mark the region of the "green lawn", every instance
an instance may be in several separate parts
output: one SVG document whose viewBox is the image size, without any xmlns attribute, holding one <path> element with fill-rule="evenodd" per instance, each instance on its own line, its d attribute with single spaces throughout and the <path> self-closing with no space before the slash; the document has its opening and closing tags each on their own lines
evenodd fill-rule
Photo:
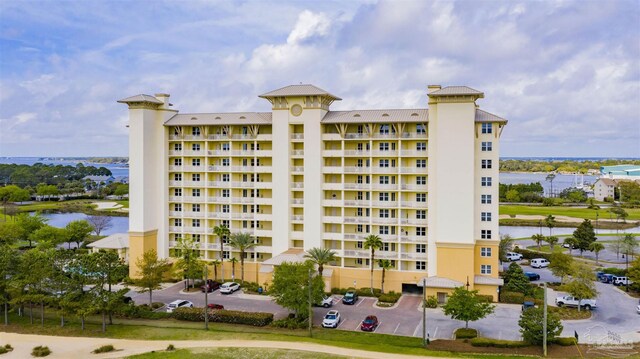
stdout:
<svg viewBox="0 0 640 359">
<path fill-rule="evenodd" d="M 194 349 L 179 349 L 175 351 L 167 352 L 157 352 L 131 356 L 128 358 L 137 359 L 180 359 L 184 358 L 205 359 L 236 359 L 240 358 L 271 359 L 338 359 L 347 357 L 314 352 L 310 352 L 293 350 L 258 348 L 196 348 Z"/>
<path fill-rule="evenodd" d="M 560 215 L 579 218 L 595 220 L 596 219 L 596 211 L 592 209 L 584 208 L 553 206 L 548 207 L 542 206 L 509 205 L 500 205 L 499 213 L 502 215 L 540 215 L 544 216 L 553 215 L 555 216 Z M 625 208 L 625 210 L 629 215 L 626 220 L 640 220 L 640 208 Z M 609 219 L 609 212 L 605 209 L 601 209 L 597 211 L 599 215 L 599 219 Z M 611 217 L 615 220 L 615 215 Z"/>
</svg>

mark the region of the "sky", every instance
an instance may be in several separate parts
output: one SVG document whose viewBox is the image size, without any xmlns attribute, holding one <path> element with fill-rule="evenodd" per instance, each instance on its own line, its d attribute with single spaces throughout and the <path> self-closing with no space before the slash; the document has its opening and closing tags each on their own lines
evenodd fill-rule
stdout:
<svg viewBox="0 0 640 359">
<path fill-rule="evenodd" d="M 478 101 L 480 108 L 510 120 L 501 138 L 501 157 L 640 157 L 640 0 L 525 1 L 147 1 L 27 1 L 5 0 L 0 1 L 0 156 L 126 156 L 128 152 L 127 107 L 115 101 L 136 94 L 170 93 L 173 106 L 183 113 L 204 112 L 270 111 L 269 103 L 257 95 L 291 84 L 311 83 L 344 99 L 333 104 L 330 109 L 427 108 L 427 84 L 466 85 L 484 92 L 486 97 Z"/>
</svg>

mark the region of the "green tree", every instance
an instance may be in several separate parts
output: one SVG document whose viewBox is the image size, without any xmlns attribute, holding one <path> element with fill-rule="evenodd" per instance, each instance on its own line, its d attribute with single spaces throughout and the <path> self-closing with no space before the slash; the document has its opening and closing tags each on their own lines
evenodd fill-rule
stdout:
<svg viewBox="0 0 640 359">
<path fill-rule="evenodd" d="M 518 191 L 514 189 L 512 189 L 507 191 L 505 197 L 506 201 L 511 202 L 519 202 L 521 198 L 520 199 L 520 195 Z"/>
<path fill-rule="evenodd" d="M 544 235 L 540 234 L 535 234 L 530 238 L 537 244 L 538 250 L 539 252 L 541 249 L 541 243 L 545 241 L 546 237 Z"/>
<path fill-rule="evenodd" d="M 233 233 L 230 238 L 230 245 L 235 248 L 240 252 L 241 276 L 241 280 L 244 284 L 244 264 L 245 254 L 247 250 L 256 246 L 257 244 L 253 239 L 250 234 L 246 233 Z"/>
<path fill-rule="evenodd" d="M 52 197 L 52 196 L 56 196 L 60 194 L 60 192 L 58 188 L 54 185 L 48 185 L 43 183 L 36 185 L 36 195 L 44 197 L 48 199 Z"/>
<path fill-rule="evenodd" d="M 9 303 L 11 299 L 10 293 L 10 286 L 12 281 L 12 277 L 15 276 L 19 261 L 19 256 L 18 252 L 7 245 L 0 244 L 0 302 L 4 307 L 4 319 L 5 325 L 9 325 L 8 312 Z"/>
<path fill-rule="evenodd" d="M 526 295 L 530 294 L 531 290 L 530 282 L 528 278 L 524 273 L 522 269 L 517 263 L 513 262 L 509 266 L 503 277 L 505 283 L 504 288 L 505 291 L 522 293 Z"/>
<path fill-rule="evenodd" d="M 632 286 L 636 291 L 640 291 L 640 257 L 637 257 L 632 263 L 630 268 L 628 270 L 628 275 L 629 279 L 633 282 Z"/>
<path fill-rule="evenodd" d="M 549 228 L 549 236 L 552 236 L 552 230 L 555 226 L 557 222 L 556 221 L 554 216 L 552 215 L 548 215 L 545 219 L 544 221 L 546 226 Z"/>
<path fill-rule="evenodd" d="M 67 241 L 67 232 L 63 229 L 47 225 L 46 225 L 41 228 L 35 231 L 29 236 L 30 242 L 33 241 L 37 242 L 39 246 L 45 246 L 54 247 Z"/>
<path fill-rule="evenodd" d="M 230 264 L 231 262 L 232 270 L 232 281 L 235 281 L 235 269 L 237 262 L 238 264 L 238 259 L 235 257 L 231 257 L 229 260 Z"/>
<path fill-rule="evenodd" d="M 633 259 L 636 249 L 639 245 L 638 242 L 633 234 L 627 233 L 623 236 L 622 243 L 622 248 L 627 257 L 630 257 L 630 259 Z"/>
<path fill-rule="evenodd" d="M 40 303 L 41 309 L 41 321 L 44 326 L 44 306 L 51 293 L 50 280 L 52 273 L 52 259 L 56 250 L 35 248 L 24 252 L 20 261 L 16 276 L 16 283 L 19 287 L 18 295 L 13 300 L 15 304 L 29 304 L 30 323 L 33 324 L 33 303 Z"/>
<path fill-rule="evenodd" d="M 476 321 L 485 317 L 494 312 L 495 306 L 486 302 L 476 294 L 478 294 L 477 290 L 470 291 L 462 287 L 457 287 L 447 301 L 443 306 L 444 314 L 449 316 L 453 319 L 460 320 L 465 322 L 465 328 L 468 328 L 469 321 Z"/>
<path fill-rule="evenodd" d="M 17 219 L 16 222 L 22 229 L 22 233 L 23 237 L 20 239 L 25 241 L 29 241 L 29 246 L 32 247 L 32 242 L 30 239 L 31 234 L 37 230 L 45 226 L 45 225 L 48 220 L 39 213 L 32 215 L 27 214 L 29 213 L 21 213 L 16 216 Z"/>
<path fill-rule="evenodd" d="M 183 277 L 186 280 L 185 287 L 189 287 L 189 281 L 192 280 L 192 286 L 195 287 L 195 279 L 202 277 L 202 272 L 203 264 L 200 260 L 199 249 L 199 244 L 190 235 L 186 235 L 177 241 L 176 252 L 180 259 L 176 263 L 178 268 L 182 271 Z"/>
<path fill-rule="evenodd" d="M 91 278 L 94 284 L 90 292 L 94 302 L 94 306 L 97 311 L 102 314 L 102 329 L 106 332 L 106 321 L 108 315 L 109 322 L 112 323 L 111 313 L 124 302 L 123 299 L 124 294 L 128 292 L 128 288 L 116 291 L 112 291 L 112 284 L 116 283 L 125 276 L 128 269 L 116 253 L 111 251 L 100 251 L 89 255 L 89 268 L 87 269 L 91 274 Z M 151 291 L 149 291 L 150 295 L 151 300 Z"/>
<path fill-rule="evenodd" d="M 168 262 L 164 259 L 159 259 L 157 253 L 153 248 L 142 255 L 136 262 L 138 269 L 138 278 L 133 281 L 135 285 L 141 287 L 140 293 L 149 292 L 149 305 L 152 306 L 152 294 L 153 290 L 160 289 L 164 275 L 168 270 Z"/>
<path fill-rule="evenodd" d="M 568 247 L 570 255 L 572 254 L 572 250 L 576 247 L 577 247 L 578 243 L 577 239 L 573 237 L 568 237 L 564 239 L 563 243 Z"/>
<path fill-rule="evenodd" d="M 286 262 L 274 267 L 273 282 L 270 287 L 269 292 L 277 304 L 293 311 L 298 318 L 308 318 L 309 292 L 311 288 L 311 299 L 312 303 L 317 303 L 322 300 L 324 284 L 322 279 L 319 275 L 313 276 L 314 266 L 312 262 L 307 261 L 304 263 L 292 263 Z"/>
<path fill-rule="evenodd" d="M 596 238 L 595 234 L 594 229 L 589 219 L 585 219 L 578 227 L 573 233 L 573 237 L 577 240 L 577 247 L 580 251 L 581 257 L 584 250 L 588 250 L 591 243 L 595 242 L 597 238 Z"/>
<path fill-rule="evenodd" d="M 503 262 L 507 261 L 506 255 L 511 249 L 513 245 L 514 241 L 514 240 L 510 235 L 506 234 L 500 236 L 499 248 L 499 260 Z"/>
<path fill-rule="evenodd" d="M 69 242 L 75 242 L 78 249 L 80 247 L 81 243 L 85 241 L 89 236 L 93 230 L 93 228 L 88 221 L 84 220 L 76 220 L 68 223 L 65 228 L 67 232 L 67 238 Z"/>
<path fill-rule="evenodd" d="M 616 237 L 609 245 L 609 249 L 613 252 L 615 252 L 617 256 L 617 259 L 619 259 L 620 253 L 625 251 L 624 250 L 624 237 Z"/>
<path fill-rule="evenodd" d="M 589 250 L 595 253 L 596 259 L 596 264 L 599 264 L 599 252 L 600 252 L 605 249 L 605 246 L 601 243 L 597 242 L 593 242 L 589 247 Z"/>
<path fill-rule="evenodd" d="M 218 276 L 217 275 L 217 270 L 221 263 L 221 261 L 217 259 L 213 259 L 215 260 L 210 261 L 210 265 L 212 265 L 214 270 L 214 280 L 217 280 Z"/>
<path fill-rule="evenodd" d="M 22 238 L 24 238 L 24 231 L 21 226 L 15 223 L 6 222 L 4 223 L 0 223 L 0 245 L 12 245 Z"/>
<path fill-rule="evenodd" d="M 230 237 L 230 232 L 229 228 L 223 225 L 218 225 L 213 228 L 213 232 L 218 236 L 220 243 L 220 255 L 221 277 L 221 281 L 225 282 L 224 281 L 224 242 Z"/>
<path fill-rule="evenodd" d="M 394 268 L 393 264 L 390 260 L 386 259 L 380 259 L 378 262 L 379 267 L 382 269 L 381 284 L 381 293 L 385 294 L 384 293 L 384 289 L 385 275 L 386 271 Z"/>
<path fill-rule="evenodd" d="M 15 185 L 7 185 L 9 186 L 0 187 L 0 202 L 2 203 L 4 210 L 4 216 L 5 222 L 7 219 L 7 206 L 9 202 L 21 202 L 30 199 L 30 195 L 29 192 Z"/>
<path fill-rule="evenodd" d="M 573 264 L 574 260 L 572 256 L 564 253 L 559 249 L 557 249 L 553 252 L 552 252 L 549 259 L 550 263 L 548 268 L 554 275 L 561 278 L 561 283 L 563 283 L 566 277 L 572 274 L 573 270 Z"/>
<path fill-rule="evenodd" d="M 371 234 L 365 238 L 364 245 L 364 249 L 370 249 L 370 287 L 373 295 L 373 276 L 375 256 L 375 250 L 381 248 L 383 244 L 381 239 L 379 236 Z"/>
<path fill-rule="evenodd" d="M 617 205 L 614 204 L 609 210 L 610 212 L 616 216 L 616 221 L 622 219 L 623 223 L 626 223 L 626 218 L 628 217 L 628 213 L 621 207 Z"/>
<path fill-rule="evenodd" d="M 324 266 L 325 265 L 336 260 L 335 253 L 331 249 L 314 247 L 310 249 L 304 257 L 309 259 L 318 266 L 318 272 L 320 277 L 322 277 Z"/>
<path fill-rule="evenodd" d="M 545 241 L 549 244 L 550 248 L 551 251 L 555 250 L 554 249 L 555 244 L 559 241 L 559 238 L 555 236 L 547 236 L 549 237 L 545 237 Z"/>
<path fill-rule="evenodd" d="M 113 194 L 116 196 L 123 196 L 129 193 L 129 186 L 130 185 L 121 183 L 116 186 L 116 187 Z"/>
<path fill-rule="evenodd" d="M 572 264 L 572 276 L 570 281 L 566 284 L 565 288 L 567 292 L 579 300 L 592 298 L 596 297 L 598 293 L 595 287 L 595 275 L 592 270 L 588 265 L 577 262 Z M 580 306 L 578 306 L 578 310 L 580 310 Z"/>
<path fill-rule="evenodd" d="M 524 340 L 529 343 L 535 345 L 542 345 L 544 333 L 543 329 L 544 315 L 543 308 L 537 307 L 539 308 L 530 308 L 522 312 L 520 319 L 518 323 L 520 327 L 520 331 Z M 559 318 L 554 312 L 547 312 L 547 339 L 551 341 L 562 333 L 563 327 Z"/>
</svg>

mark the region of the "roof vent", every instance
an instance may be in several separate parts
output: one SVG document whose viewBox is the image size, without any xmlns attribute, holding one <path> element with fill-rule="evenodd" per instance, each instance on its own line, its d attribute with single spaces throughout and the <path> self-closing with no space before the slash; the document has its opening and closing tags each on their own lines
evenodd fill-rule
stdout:
<svg viewBox="0 0 640 359">
<path fill-rule="evenodd" d="M 389 117 L 389 114 L 385 113 L 381 115 L 383 116 L 381 117 Z"/>
<path fill-rule="evenodd" d="M 416 117 L 420 116 L 416 113 L 413 113 L 409 116 Z"/>
<path fill-rule="evenodd" d="M 353 117 L 359 117 L 357 118 L 361 117 L 360 114 L 354 114 Z"/>
<path fill-rule="evenodd" d="M 221 117 L 220 116 L 216 116 L 215 119 L 217 120 L 221 120 Z"/>
<path fill-rule="evenodd" d="M 240 116 L 239 119 L 246 119 L 246 117 L 244 116 Z"/>
<path fill-rule="evenodd" d="M 191 117 L 191 120 L 197 120 L 197 117 Z"/>
</svg>

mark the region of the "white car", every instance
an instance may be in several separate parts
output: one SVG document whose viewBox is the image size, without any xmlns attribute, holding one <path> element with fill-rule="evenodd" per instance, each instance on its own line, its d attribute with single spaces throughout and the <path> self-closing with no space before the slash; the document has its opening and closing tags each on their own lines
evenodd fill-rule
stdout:
<svg viewBox="0 0 640 359">
<path fill-rule="evenodd" d="M 636 308 L 637 314 L 639 314 L 640 316 L 640 306 L 639 304 Z"/>
<path fill-rule="evenodd" d="M 566 296 L 557 297 L 555 301 L 558 307 L 566 306 L 573 307 L 578 307 L 578 299 L 574 297 L 569 295 L 564 295 Z M 595 299 L 583 299 L 579 300 L 579 306 L 587 310 L 590 310 L 597 307 L 597 303 Z"/>
<path fill-rule="evenodd" d="M 327 328 L 336 328 L 339 324 L 341 318 L 339 312 L 335 310 L 330 310 L 325 316 L 322 322 L 322 327 Z"/>
<path fill-rule="evenodd" d="M 220 286 L 219 291 L 223 294 L 230 294 L 240 289 L 240 285 L 238 283 L 232 282 L 227 282 Z"/>
<path fill-rule="evenodd" d="M 621 286 L 629 284 L 632 284 L 628 277 L 622 276 L 616 276 L 614 277 L 613 278 L 613 284 L 616 286 Z"/>
<path fill-rule="evenodd" d="M 175 300 L 167 305 L 167 310 L 165 310 L 169 313 L 172 313 L 175 309 L 179 308 L 188 307 L 192 308 L 195 305 L 191 302 L 186 300 Z"/>
<path fill-rule="evenodd" d="M 329 296 L 324 296 L 322 300 L 318 303 L 317 302 L 316 306 L 321 306 L 325 308 L 328 308 L 332 306 L 333 304 L 333 297 Z"/>
<path fill-rule="evenodd" d="M 536 258 L 531 260 L 531 264 L 530 264 L 532 268 L 541 268 L 548 267 L 550 263 L 547 259 L 541 258 Z"/>
<path fill-rule="evenodd" d="M 511 252 L 507 252 L 506 257 L 508 261 L 517 261 L 523 259 L 523 255 L 519 253 Z"/>
</svg>

